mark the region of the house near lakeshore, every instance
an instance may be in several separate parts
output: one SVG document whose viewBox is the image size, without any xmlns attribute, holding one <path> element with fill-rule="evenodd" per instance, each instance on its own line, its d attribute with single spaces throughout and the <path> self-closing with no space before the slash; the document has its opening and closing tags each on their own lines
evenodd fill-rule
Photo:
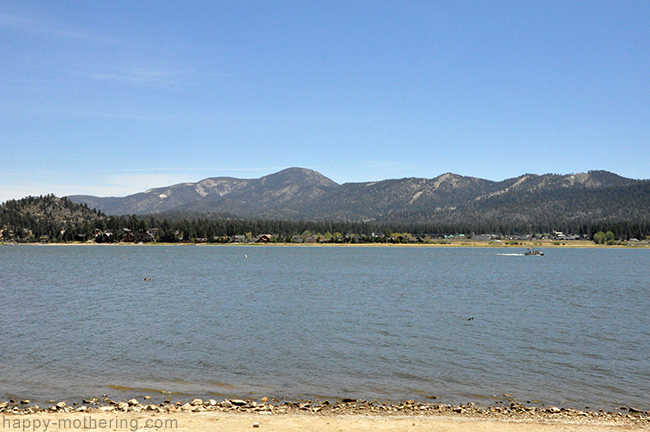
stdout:
<svg viewBox="0 0 650 432">
<path fill-rule="evenodd" d="M 135 236 L 131 230 L 127 228 L 123 228 L 123 232 L 122 239 L 123 242 L 135 242 Z"/>
<path fill-rule="evenodd" d="M 156 231 L 154 230 L 144 232 L 139 238 L 139 241 L 145 243 L 149 243 L 156 242 Z"/>
<path fill-rule="evenodd" d="M 568 235 L 561 232 L 554 231 L 553 234 L 553 238 L 556 240 L 577 240 L 581 237 L 580 236 L 574 235 Z"/>
<path fill-rule="evenodd" d="M 500 238 L 495 234 L 475 234 L 470 238 L 474 241 L 490 241 Z"/>
<path fill-rule="evenodd" d="M 268 234 L 261 234 L 263 235 L 259 235 L 255 241 L 257 243 L 268 243 L 272 241 L 272 235 Z"/>
<path fill-rule="evenodd" d="M 113 233 L 108 231 L 104 232 L 99 230 L 96 230 L 94 238 L 95 242 L 102 243 L 109 243 L 113 241 Z"/>
</svg>

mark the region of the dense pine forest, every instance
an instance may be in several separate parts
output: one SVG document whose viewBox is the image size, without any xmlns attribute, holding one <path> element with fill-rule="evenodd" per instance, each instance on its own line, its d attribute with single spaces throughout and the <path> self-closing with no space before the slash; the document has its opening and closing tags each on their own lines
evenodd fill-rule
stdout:
<svg viewBox="0 0 650 432">
<path fill-rule="evenodd" d="M 454 237 L 470 238 L 480 234 L 489 234 L 496 238 L 552 238 L 554 233 L 561 232 L 566 236 L 593 239 L 596 233 L 611 232 L 617 240 L 639 239 L 644 240 L 650 236 L 650 220 L 595 222 L 588 220 L 563 220 L 559 217 L 522 223 L 514 221 L 501 222 L 497 219 L 475 222 L 435 224 L 330 222 L 322 221 L 251 220 L 220 216 L 204 217 L 190 217 L 179 215 L 157 216 L 109 216 L 84 204 L 77 204 L 65 198 L 49 195 L 8 201 L 0 206 L 0 240 L 6 242 L 79 242 L 114 243 L 118 242 L 217 243 L 264 241 L 275 242 L 431 242 Z"/>
</svg>

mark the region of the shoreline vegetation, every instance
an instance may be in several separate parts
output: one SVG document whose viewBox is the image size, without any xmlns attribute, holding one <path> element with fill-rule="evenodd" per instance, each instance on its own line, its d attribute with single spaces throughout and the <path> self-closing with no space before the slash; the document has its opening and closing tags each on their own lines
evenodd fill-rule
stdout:
<svg viewBox="0 0 650 432">
<path fill-rule="evenodd" d="M 75 204 L 66 198 L 47 196 L 8 201 L 0 206 L 0 241 L 22 243 L 165 243 L 182 244 L 189 243 L 212 244 L 260 242 L 265 243 L 305 243 L 346 244 L 369 243 L 392 244 L 455 244 L 460 241 L 462 245 L 502 243 L 514 246 L 531 242 L 534 247 L 546 242 L 556 245 L 577 241 L 589 241 L 610 246 L 650 244 L 650 222 L 645 218 L 586 219 L 558 218 L 554 219 L 545 213 L 543 221 L 535 219 L 522 223 L 506 219 L 466 221 L 460 216 L 443 223 L 436 223 L 433 219 L 420 223 L 410 223 L 398 220 L 291 220 L 249 219 L 212 215 L 151 215 L 109 216 L 86 205 Z"/>
<path fill-rule="evenodd" d="M 278 430 L 313 430 L 316 424 L 321 425 L 315 430 L 377 430 L 377 422 L 391 430 L 420 426 L 427 430 L 480 430 L 531 430 L 530 426 L 544 427 L 538 430 L 579 430 L 583 427 L 597 427 L 602 430 L 650 430 L 650 412 L 630 407 L 621 407 L 613 411 L 564 408 L 537 403 L 517 401 L 509 395 L 504 396 L 494 404 L 485 406 L 472 403 L 454 405 L 418 402 L 412 400 L 397 402 L 369 401 L 345 398 L 332 402 L 328 400 L 281 401 L 264 397 L 258 401 L 237 399 L 227 399 L 220 401 L 195 398 L 173 402 L 168 399 L 161 403 L 153 403 L 150 395 L 117 402 L 106 397 L 86 399 L 79 403 L 49 401 L 47 406 L 41 407 L 28 400 L 11 400 L 0 402 L 0 421 L 8 422 L 3 429 L 12 429 L 13 422 L 30 417 L 35 420 L 44 418 L 55 419 L 68 415 L 78 419 L 80 428 L 69 426 L 65 429 L 88 430 L 88 424 L 81 428 L 81 421 L 87 421 L 92 414 L 97 422 L 103 418 L 121 418 L 137 420 L 169 418 L 175 419 L 176 429 L 187 430 L 205 430 L 205 422 L 210 423 L 210 429 L 231 422 L 246 428 L 265 426 L 265 430 L 277 430 L 267 426 L 277 425 Z M 164 429 L 163 425 L 155 430 Z"/>
<path fill-rule="evenodd" d="M 439 247 L 443 248 L 452 247 L 491 248 L 512 249 L 531 248 L 529 249 L 563 248 L 628 249 L 645 249 L 650 248 L 650 241 L 626 242 L 611 245 L 603 244 L 597 244 L 590 240 L 568 240 L 564 241 L 548 240 L 511 240 L 475 241 L 469 240 L 455 240 L 435 241 L 428 243 L 313 243 L 277 242 L 260 242 L 218 243 L 183 242 L 176 243 L 162 242 L 118 242 L 106 243 L 91 241 L 49 242 L 24 242 L 0 241 L 0 245 L 6 246 L 23 245 L 35 245 L 39 246 L 50 245 L 56 246 L 79 245 L 116 246 L 197 246 L 208 247 L 215 246 L 238 247 L 280 246 L 303 247 L 425 247 Z"/>
</svg>

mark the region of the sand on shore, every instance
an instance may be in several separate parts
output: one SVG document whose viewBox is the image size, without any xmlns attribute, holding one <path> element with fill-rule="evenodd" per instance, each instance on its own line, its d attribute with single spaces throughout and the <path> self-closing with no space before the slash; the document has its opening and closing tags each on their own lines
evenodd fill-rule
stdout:
<svg viewBox="0 0 650 432">
<path fill-rule="evenodd" d="M 592 431 L 613 432 L 650 430 L 650 422 L 634 422 L 627 419 L 611 420 L 565 418 L 553 419 L 543 418 L 519 419 L 487 418 L 447 415 L 394 415 L 390 416 L 351 414 L 334 415 L 302 414 L 263 415 L 252 413 L 210 412 L 195 413 L 183 412 L 163 414 L 143 413 L 76 413 L 47 412 L 43 413 L 22 415 L 9 413 L 0 414 L 0 431 L 43 432 L 87 432 L 91 431 L 176 432 L 232 432 L 236 431 L 297 432 L 317 431 L 328 432 L 361 432 L 380 431 L 475 432 L 487 431 L 502 432 L 527 431 L 532 432 L 583 432 Z"/>
</svg>

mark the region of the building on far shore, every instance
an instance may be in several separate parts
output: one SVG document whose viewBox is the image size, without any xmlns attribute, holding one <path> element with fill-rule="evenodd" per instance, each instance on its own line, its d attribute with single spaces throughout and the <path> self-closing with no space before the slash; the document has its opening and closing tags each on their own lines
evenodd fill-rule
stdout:
<svg viewBox="0 0 650 432">
<path fill-rule="evenodd" d="M 553 234 L 553 238 L 556 240 L 577 240 L 581 237 L 580 236 L 574 235 L 568 235 L 561 232 L 554 231 Z"/>
<path fill-rule="evenodd" d="M 491 241 L 499 238 L 497 235 L 493 234 L 474 234 L 471 239 L 474 241 Z"/>
<path fill-rule="evenodd" d="M 273 236 L 270 234 L 261 234 L 263 235 L 259 235 L 255 241 L 257 243 L 268 243 L 272 241 Z"/>
</svg>

